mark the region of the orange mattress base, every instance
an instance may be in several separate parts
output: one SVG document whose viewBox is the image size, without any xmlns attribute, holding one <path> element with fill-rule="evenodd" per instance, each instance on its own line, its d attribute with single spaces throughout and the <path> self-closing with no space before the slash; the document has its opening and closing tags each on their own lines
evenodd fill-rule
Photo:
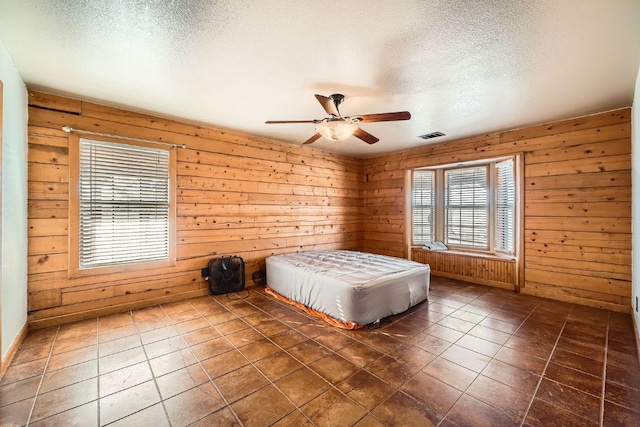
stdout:
<svg viewBox="0 0 640 427">
<path fill-rule="evenodd" d="M 290 299 L 276 292 L 268 286 L 266 286 L 265 291 L 275 298 L 291 305 L 307 313 L 310 315 L 323 320 L 331 325 L 345 329 L 354 330 L 362 328 L 365 325 L 360 325 L 354 322 L 341 321 L 321 312 L 308 307 L 300 303 Z"/>
</svg>

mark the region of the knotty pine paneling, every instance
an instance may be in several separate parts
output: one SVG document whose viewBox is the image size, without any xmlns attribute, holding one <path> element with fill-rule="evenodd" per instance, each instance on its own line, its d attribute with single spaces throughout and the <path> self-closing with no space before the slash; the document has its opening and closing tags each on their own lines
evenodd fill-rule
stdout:
<svg viewBox="0 0 640 427">
<path fill-rule="evenodd" d="M 478 255 L 471 256 L 450 251 L 430 251 L 419 248 L 412 248 L 411 259 L 424 264 L 429 264 L 432 275 L 460 280 L 512 290 L 516 288 L 517 274 L 517 264 L 515 260 L 503 258 Z"/>
<path fill-rule="evenodd" d="M 407 249 L 405 215 L 406 192 L 404 174 L 407 169 L 524 153 L 524 188 L 523 261 L 520 273 L 524 276 L 521 292 L 543 297 L 626 312 L 631 308 L 631 135 L 630 108 L 619 110 L 512 131 L 495 133 L 423 147 L 368 159 L 365 164 L 365 251 L 396 256 L 406 256 Z M 470 272 L 477 277 L 484 277 L 485 271 Z"/>
<path fill-rule="evenodd" d="M 317 249 L 363 249 L 364 237 L 363 207 L 364 195 L 364 161 L 303 147 L 266 140 L 247 135 L 168 120 L 77 100 L 30 91 L 28 192 L 29 196 L 29 249 L 28 264 L 29 320 L 31 327 L 39 327 L 208 293 L 199 271 L 211 258 L 226 255 L 241 255 L 245 260 L 248 285 L 252 284 L 251 275 L 267 255 Z M 69 170 L 68 135 L 60 129 L 65 125 L 80 129 L 131 137 L 189 145 L 177 151 L 177 264 L 171 267 L 74 278 L 68 278 L 69 200 Z"/>
</svg>

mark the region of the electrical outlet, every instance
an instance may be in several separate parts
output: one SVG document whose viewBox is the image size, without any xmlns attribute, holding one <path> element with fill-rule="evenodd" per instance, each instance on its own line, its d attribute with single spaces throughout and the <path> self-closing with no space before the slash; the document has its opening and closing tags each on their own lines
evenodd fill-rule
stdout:
<svg viewBox="0 0 640 427">
<path fill-rule="evenodd" d="M 202 268 L 201 271 L 201 277 L 205 278 L 209 276 L 209 269 L 207 268 Z"/>
</svg>

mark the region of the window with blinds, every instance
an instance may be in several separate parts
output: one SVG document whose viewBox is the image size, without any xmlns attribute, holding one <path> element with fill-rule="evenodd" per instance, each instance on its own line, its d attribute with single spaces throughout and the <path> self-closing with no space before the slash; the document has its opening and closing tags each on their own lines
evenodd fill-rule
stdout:
<svg viewBox="0 0 640 427">
<path fill-rule="evenodd" d="M 169 260 L 170 224 L 170 154 L 168 150 L 118 143 L 80 139 L 79 146 L 79 269 L 164 260 Z"/>
<path fill-rule="evenodd" d="M 434 188 L 435 172 L 430 170 L 418 170 L 413 172 L 413 242 L 417 244 L 424 244 L 435 240 L 434 233 Z"/>
<path fill-rule="evenodd" d="M 480 248 L 487 248 L 488 244 L 487 232 L 488 228 L 489 205 L 487 175 L 487 166 L 445 170 L 445 236 L 447 244 Z"/>
<path fill-rule="evenodd" d="M 514 164 L 513 158 L 508 160 L 496 163 L 495 172 L 496 187 L 495 192 L 496 215 L 495 224 L 495 249 L 501 252 L 514 253 L 515 239 L 514 240 L 515 220 L 515 214 L 516 192 L 515 187 Z"/>
<path fill-rule="evenodd" d="M 517 251 L 519 199 L 516 173 L 519 156 L 511 156 L 462 164 L 438 166 L 412 170 L 412 245 L 421 245 L 436 241 L 442 241 L 456 250 L 467 250 L 515 255 Z"/>
</svg>

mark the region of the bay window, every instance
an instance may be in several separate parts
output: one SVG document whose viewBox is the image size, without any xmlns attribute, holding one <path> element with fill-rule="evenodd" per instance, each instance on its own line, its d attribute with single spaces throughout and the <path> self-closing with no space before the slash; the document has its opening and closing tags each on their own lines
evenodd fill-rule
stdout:
<svg viewBox="0 0 640 427">
<path fill-rule="evenodd" d="M 516 247 L 516 224 L 517 204 L 516 165 L 517 157 L 508 157 L 464 164 L 417 169 L 412 171 L 412 245 L 421 245 L 435 241 L 443 241 L 446 245 L 458 250 L 467 250 L 494 252 L 514 255 Z"/>
</svg>

